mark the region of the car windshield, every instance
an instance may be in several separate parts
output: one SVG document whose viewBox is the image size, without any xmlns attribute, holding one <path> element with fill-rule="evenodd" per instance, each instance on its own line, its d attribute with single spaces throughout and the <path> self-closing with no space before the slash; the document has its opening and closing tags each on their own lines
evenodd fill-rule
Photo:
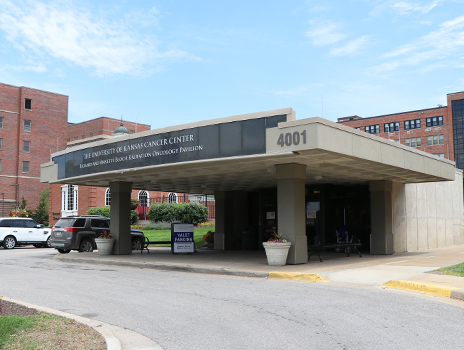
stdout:
<svg viewBox="0 0 464 350">
<path fill-rule="evenodd" d="M 66 218 L 64 219 L 60 219 L 55 225 L 55 227 L 71 227 L 75 219 L 73 218 Z"/>
</svg>

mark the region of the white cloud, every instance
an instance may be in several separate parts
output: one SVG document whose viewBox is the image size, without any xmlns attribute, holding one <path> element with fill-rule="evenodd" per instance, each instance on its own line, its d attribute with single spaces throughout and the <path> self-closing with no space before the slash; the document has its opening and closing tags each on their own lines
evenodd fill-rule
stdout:
<svg viewBox="0 0 464 350">
<path fill-rule="evenodd" d="M 415 41 L 402 46 L 391 52 L 383 54 L 380 58 L 393 58 L 394 60 L 368 69 L 374 73 L 380 73 L 394 70 L 402 66 L 414 66 L 422 63 L 426 61 L 434 60 L 441 65 L 448 65 L 445 60 L 451 58 L 457 60 L 459 65 L 463 61 L 462 53 L 464 46 L 464 16 L 460 16 L 452 20 L 445 22 L 440 25 L 438 30 L 432 32 L 422 37 Z M 436 68 L 440 66 L 432 63 L 431 67 Z"/>
<path fill-rule="evenodd" d="M 156 40 L 142 36 L 127 22 L 109 22 L 102 16 L 97 16 L 84 9 L 74 6 L 72 2 L 56 3 L 46 3 L 23 1 L 18 3 L 7 0 L 0 0 L 0 29 L 6 33 L 6 38 L 17 48 L 32 50 L 39 58 L 52 57 L 86 68 L 93 68 L 99 75 L 116 74 L 137 74 L 158 69 L 159 62 L 167 59 L 171 60 L 179 58 L 199 59 L 183 50 L 158 51 Z M 144 19 L 145 22 L 157 14 L 157 10 L 152 8 Z"/>
<path fill-rule="evenodd" d="M 379 15 L 383 14 L 388 11 L 400 15 L 425 14 L 429 12 L 445 0 L 435 0 L 425 4 L 414 2 L 409 2 L 393 0 L 388 1 L 384 2 L 379 5 L 375 6 L 371 13 L 371 14 L 375 15 Z"/>
<path fill-rule="evenodd" d="M 423 5 L 415 3 L 401 2 L 395 3 L 391 5 L 391 8 L 401 15 L 408 15 L 414 12 L 418 12 L 424 14 L 429 12 L 430 11 L 440 3 L 440 1 L 435 1 L 425 5 Z"/>
<path fill-rule="evenodd" d="M 348 56 L 358 54 L 365 46 L 368 41 L 369 37 L 368 35 L 365 35 L 349 42 L 343 46 L 338 48 L 335 48 L 330 51 L 330 54 L 334 56 Z"/>
<path fill-rule="evenodd" d="M 312 39 L 312 44 L 316 46 L 320 46 L 332 44 L 337 42 L 345 37 L 345 35 L 340 33 L 341 29 L 341 25 L 340 24 L 328 21 L 322 21 L 319 20 L 315 21 L 309 21 L 309 23 L 313 28 L 305 33 L 305 36 Z"/>
<path fill-rule="evenodd" d="M 3 71 L 7 70 L 20 71 L 30 71 L 38 73 L 41 73 L 47 71 L 47 70 L 46 66 L 42 63 L 37 63 L 39 64 L 21 65 L 7 65 L 3 66 L 1 70 Z"/>
</svg>

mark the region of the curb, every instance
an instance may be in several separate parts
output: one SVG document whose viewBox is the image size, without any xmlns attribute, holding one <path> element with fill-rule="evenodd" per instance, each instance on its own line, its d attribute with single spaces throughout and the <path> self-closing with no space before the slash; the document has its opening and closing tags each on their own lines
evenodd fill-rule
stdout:
<svg viewBox="0 0 464 350">
<path fill-rule="evenodd" d="M 383 284 L 381 287 L 408 290 L 423 293 L 435 295 L 455 299 L 464 300 L 464 289 L 460 289 L 455 287 L 447 287 L 438 285 L 428 284 L 418 282 L 401 280 L 393 280 Z"/>
<path fill-rule="evenodd" d="M 173 265 L 151 264 L 132 262 L 109 261 L 93 259 L 86 259 L 62 258 L 58 256 L 53 258 L 53 260 L 57 260 L 62 262 L 79 263 L 86 263 L 98 265 L 129 267 L 134 267 L 152 269 L 167 271 L 188 272 L 192 273 L 213 274 L 246 277 L 253 277 L 268 278 L 268 272 L 257 272 L 238 270 L 233 270 L 214 268 L 207 268 L 187 266 Z"/>
<path fill-rule="evenodd" d="M 43 307 L 9 298 L 7 297 L 3 297 L 4 300 L 11 302 L 30 308 L 47 313 L 66 318 L 71 319 L 82 324 L 89 326 L 95 330 L 103 336 L 107 345 L 107 350 L 124 350 L 120 341 L 109 328 L 110 325 L 103 322 L 97 321 L 74 315 L 64 312 Z"/>
<path fill-rule="evenodd" d="M 272 271 L 268 273 L 268 278 L 276 279 L 295 280 L 303 281 L 324 282 L 331 282 L 328 278 L 323 275 L 315 273 L 285 273 L 276 271 Z"/>
</svg>

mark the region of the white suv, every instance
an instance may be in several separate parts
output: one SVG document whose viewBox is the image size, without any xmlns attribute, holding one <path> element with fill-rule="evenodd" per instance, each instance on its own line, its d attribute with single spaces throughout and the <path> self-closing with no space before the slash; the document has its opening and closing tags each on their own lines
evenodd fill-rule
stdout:
<svg viewBox="0 0 464 350">
<path fill-rule="evenodd" d="M 0 244 L 6 249 L 12 249 L 16 246 L 27 244 L 32 244 L 36 247 L 50 247 L 50 240 L 51 230 L 29 218 L 17 217 L 0 217 Z"/>
</svg>

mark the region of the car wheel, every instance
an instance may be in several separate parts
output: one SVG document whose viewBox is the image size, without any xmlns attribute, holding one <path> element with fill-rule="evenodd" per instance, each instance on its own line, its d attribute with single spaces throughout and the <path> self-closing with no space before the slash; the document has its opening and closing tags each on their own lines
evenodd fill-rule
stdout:
<svg viewBox="0 0 464 350">
<path fill-rule="evenodd" d="M 12 236 L 6 236 L 3 242 L 3 247 L 6 249 L 13 249 L 15 247 L 16 243 L 16 239 Z"/>
<path fill-rule="evenodd" d="M 46 242 L 43 246 L 43 247 L 47 248 L 51 248 L 51 237 L 50 235 Z"/>
<path fill-rule="evenodd" d="M 79 252 L 93 252 L 93 246 L 91 241 L 86 239 L 85 239 L 81 241 L 79 248 Z"/>
<path fill-rule="evenodd" d="M 70 252 L 70 250 L 61 249 L 57 249 L 58 252 L 62 254 L 65 254 Z"/>
<path fill-rule="evenodd" d="M 132 250 L 141 250 L 142 248 L 142 240 L 138 238 L 136 238 L 132 240 Z"/>
</svg>

